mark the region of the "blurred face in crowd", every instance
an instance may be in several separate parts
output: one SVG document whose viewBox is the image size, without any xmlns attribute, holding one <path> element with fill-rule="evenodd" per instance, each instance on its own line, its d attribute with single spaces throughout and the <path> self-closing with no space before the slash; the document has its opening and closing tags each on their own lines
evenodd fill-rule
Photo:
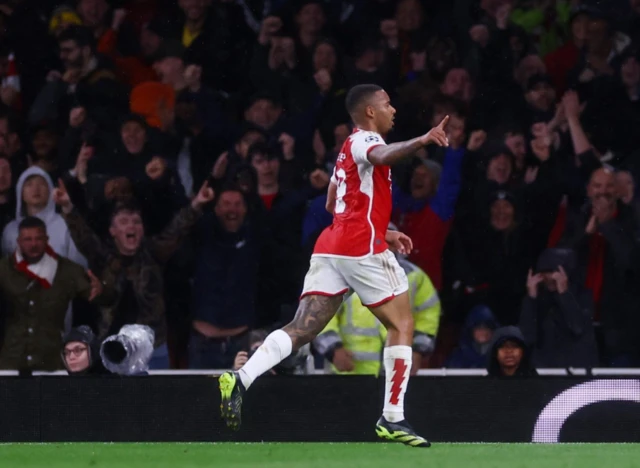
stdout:
<svg viewBox="0 0 640 468">
<path fill-rule="evenodd" d="M 493 337 L 493 329 L 485 324 L 481 324 L 473 329 L 473 339 L 477 344 L 482 345 L 489 343 Z"/>
<path fill-rule="evenodd" d="M 239 231 L 243 224 L 247 213 L 247 209 L 243 195 L 239 192 L 235 191 L 225 191 L 220 196 L 215 206 L 215 213 L 225 230 L 233 233 Z"/>
<path fill-rule="evenodd" d="M 408 32 L 417 30 L 421 27 L 423 20 L 423 11 L 419 0 L 401 0 L 397 6 L 395 18 L 399 29 Z"/>
<path fill-rule="evenodd" d="M 179 5 L 185 14 L 189 21 L 199 21 L 204 19 L 206 15 L 207 10 L 211 3 L 211 0 L 179 0 Z"/>
<path fill-rule="evenodd" d="M 84 25 L 90 28 L 94 28 L 102 25 L 105 16 L 109 8 L 107 2 L 104 0 L 80 0 L 77 9 Z"/>
<path fill-rule="evenodd" d="M 574 40 L 578 45 L 582 45 L 586 41 L 588 32 L 589 19 L 588 15 L 584 14 L 580 14 L 576 16 L 571 24 L 571 30 Z"/>
<path fill-rule="evenodd" d="M 468 71 L 462 68 L 454 68 L 449 71 L 445 77 L 444 81 L 441 86 L 441 92 L 445 95 L 458 98 L 468 103 L 473 97 L 473 85 Z"/>
<path fill-rule="evenodd" d="M 524 88 L 530 77 L 539 74 L 546 74 L 546 67 L 541 58 L 538 55 L 532 54 L 524 57 L 518 64 L 514 73 L 515 81 Z"/>
<path fill-rule="evenodd" d="M 196 103 L 187 101 L 177 100 L 175 107 L 175 117 L 188 127 L 190 128 L 194 127 L 198 127 L 200 123 L 199 115 L 198 115 Z"/>
<path fill-rule="evenodd" d="M 10 131 L 9 120 L 6 118 L 0 118 L 0 153 L 11 155 L 18 151 L 21 147 L 21 143 L 19 135 L 14 131 Z"/>
<path fill-rule="evenodd" d="M 633 200 L 634 196 L 635 186 L 633 177 L 630 172 L 626 171 L 620 171 L 616 173 L 615 181 L 616 185 L 617 196 L 624 204 L 630 204 Z"/>
<path fill-rule="evenodd" d="M 244 161 L 247 157 L 248 153 L 248 149 L 254 144 L 260 142 L 265 142 L 265 138 L 263 134 L 259 132 L 255 131 L 250 131 L 245 133 L 237 143 L 236 142 L 235 149 L 236 152 Z"/>
<path fill-rule="evenodd" d="M 630 0 L 630 4 L 631 8 L 636 14 L 640 15 L 640 0 Z"/>
<path fill-rule="evenodd" d="M 85 343 L 74 341 L 66 344 L 63 353 L 67 368 L 71 372 L 80 372 L 85 370 L 90 366 L 89 351 L 88 347 Z"/>
<path fill-rule="evenodd" d="M 28 211 L 34 214 L 43 209 L 48 203 L 50 195 L 49 187 L 46 180 L 41 176 L 35 175 L 27 178 L 22 187 L 22 198 Z"/>
<path fill-rule="evenodd" d="M 182 59 L 178 57 L 167 57 L 161 60 L 157 61 L 152 66 L 159 77 L 161 82 L 169 85 L 173 85 L 182 81 L 184 76 L 185 67 Z"/>
<path fill-rule="evenodd" d="M 557 283 L 553 276 L 556 272 L 542 272 L 541 274 L 543 279 L 543 283 L 547 290 L 551 292 L 553 292 L 557 291 Z"/>
<path fill-rule="evenodd" d="M 621 75 L 622 81 L 626 88 L 637 92 L 637 89 L 640 84 L 640 64 L 636 58 L 637 57 L 628 57 L 623 63 L 621 67 Z"/>
<path fill-rule="evenodd" d="M 435 126 L 439 125 L 446 115 L 450 115 L 451 116 L 454 112 L 454 108 L 447 104 L 435 104 L 434 107 L 433 114 L 431 120 L 431 127 L 435 127 Z"/>
<path fill-rule="evenodd" d="M 499 154 L 499 155 L 491 159 L 487 168 L 487 179 L 495 182 L 501 185 L 506 184 L 510 180 L 512 172 L 512 164 L 511 160 L 507 155 Z"/>
<path fill-rule="evenodd" d="M 0 158 L 0 194 L 5 194 L 10 191 L 12 183 L 12 174 L 11 167 L 9 161 L 5 158 Z"/>
<path fill-rule="evenodd" d="M 540 82 L 526 93 L 526 100 L 534 109 L 542 111 L 550 111 L 555 102 L 555 91 L 549 83 L 545 82 Z"/>
<path fill-rule="evenodd" d="M 514 207 L 508 200 L 497 200 L 491 205 L 490 216 L 490 222 L 492 227 L 497 231 L 508 231 L 514 226 Z"/>
<path fill-rule="evenodd" d="M 32 146 L 36 159 L 52 159 L 56 157 L 56 151 L 58 143 L 58 138 L 56 133 L 49 129 L 41 129 L 35 133 L 32 139 Z"/>
<path fill-rule="evenodd" d="M 279 173 L 280 163 L 277 158 L 269 158 L 266 154 L 258 153 L 252 157 L 252 165 L 256 172 L 258 179 L 258 184 L 264 186 L 271 186 L 277 184 L 279 179 Z"/>
<path fill-rule="evenodd" d="M 505 144 L 513 154 L 515 158 L 516 166 L 520 169 L 524 167 L 525 160 L 527 151 L 526 146 L 526 142 L 523 134 L 516 133 L 508 133 L 505 137 L 504 142 Z"/>
<path fill-rule="evenodd" d="M 587 193 L 592 205 L 602 200 L 606 201 L 611 206 L 616 204 L 616 186 L 613 173 L 605 169 L 597 169 L 592 175 L 589 183 L 587 187 Z"/>
<path fill-rule="evenodd" d="M 140 212 L 124 210 L 119 212 L 113 217 L 110 228 L 110 233 L 114 240 L 119 252 L 123 255 L 130 256 L 135 254 L 140 247 L 144 234 L 144 228 Z"/>
<path fill-rule="evenodd" d="M 436 190 L 436 183 L 432 174 L 428 167 L 422 164 L 415 168 L 412 174 L 410 182 L 410 188 L 412 197 L 416 199 L 424 199 L 432 197 Z"/>
<path fill-rule="evenodd" d="M 45 229 L 38 227 L 33 227 L 31 228 L 24 228 L 19 231 L 17 242 L 20 252 L 27 263 L 32 264 L 39 262 L 44 255 L 48 242 L 48 237 Z"/>
<path fill-rule="evenodd" d="M 73 40 L 67 40 L 60 43 L 60 49 L 59 56 L 66 70 L 84 68 L 85 65 L 89 60 L 91 56 L 91 50 L 89 46 L 81 47 Z"/>
<path fill-rule="evenodd" d="M 334 129 L 334 136 L 335 140 L 334 151 L 339 152 L 347 139 L 351 133 L 351 130 L 348 124 L 339 124 Z"/>
<path fill-rule="evenodd" d="M 146 140 L 146 131 L 139 122 L 133 121 L 125 123 L 121 128 L 121 137 L 126 150 L 130 153 L 134 155 L 140 154 L 143 150 Z"/>
<path fill-rule="evenodd" d="M 375 45 L 370 45 L 356 58 L 355 65 L 358 70 L 369 72 L 374 72 L 379 68 L 383 61 L 383 49 L 378 47 Z"/>
<path fill-rule="evenodd" d="M 140 36 L 140 47 L 143 57 L 151 57 L 157 53 L 162 43 L 162 38 L 153 32 L 146 28 L 142 28 Z"/>
<path fill-rule="evenodd" d="M 497 359 L 500 366 L 503 370 L 511 371 L 515 371 L 519 366 L 523 357 L 524 351 L 521 345 L 517 341 L 511 340 L 507 340 L 498 348 L 497 355 Z"/>
<path fill-rule="evenodd" d="M 607 21 L 603 19 L 594 18 L 590 18 L 589 22 L 588 22 L 587 37 L 586 43 L 589 50 L 596 53 L 601 52 L 606 52 L 610 46 L 609 43 L 610 39 L 609 32 L 610 27 Z"/>
<path fill-rule="evenodd" d="M 320 43 L 316 48 L 314 52 L 313 58 L 313 62 L 314 70 L 318 71 L 322 69 L 326 69 L 331 73 L 335 72 L 336 68 L 337 60 L 336 52 L 334 48 L 331 44 L 327 43 Z"/>
<path fill-rule="evenodd" d="M 245 120 L 259 126 L 260 127 L 267 130 L 271 128 L 277 121 L 279 119 L 283 109 L 268 99 L 258 99 L 245 111 Z"/>
<path fill-rule="evenodd" d="M 309 3 L 302 8 L 296 16 L 295 20 L 300 30 L 312 33 L 318 33 L 323 29 L 326 19 L 322 8 L 319 3 Z"/>
</svg>

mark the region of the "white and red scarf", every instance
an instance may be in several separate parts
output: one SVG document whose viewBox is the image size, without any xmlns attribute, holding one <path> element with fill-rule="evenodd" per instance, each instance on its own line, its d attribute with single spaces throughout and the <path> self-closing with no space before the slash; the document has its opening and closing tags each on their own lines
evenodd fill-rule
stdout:
<svg viewBox="0 0 640 468">
<path fill-rule="evenodd" d="M 14 255 L 15 264 L 17 270 L 23 273 L 28 277 L 38 282 L 45 289 L 51 288 L 55 277 L 58 265 L 58 256 L 49 245 L 47 247 L 43 256 L 37 263 L 29 264 L 22 256 L 17 248 Z"/>
</svg>

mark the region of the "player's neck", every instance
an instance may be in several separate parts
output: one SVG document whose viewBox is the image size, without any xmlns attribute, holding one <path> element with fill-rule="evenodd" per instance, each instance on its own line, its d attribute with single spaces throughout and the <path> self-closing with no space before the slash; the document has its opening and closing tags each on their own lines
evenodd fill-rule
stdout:
<svg viewBox="0 0 640 468">
<path fill-rule="evenodd" d="M 374 123 L 366 122 L 364 123 L 358 123 L 356 124 L 356 128 L 360 129 L 360 130 L 372 132 L 379 133 L 377 128 Z"/>
<path fill-rule="evenodd" d="M 270 184 L 262 184 L 258 186 L 258 193 L 260 196 L 267 195 L 272 195 L 278 193 L 279 189 L 279 185 L 276 181 L 276 183 Z"/>
</svg>

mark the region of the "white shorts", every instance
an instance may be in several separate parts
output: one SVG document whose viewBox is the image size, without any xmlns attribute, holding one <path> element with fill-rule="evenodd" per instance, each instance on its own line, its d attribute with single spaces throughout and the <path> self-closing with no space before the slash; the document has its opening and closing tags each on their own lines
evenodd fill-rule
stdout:
<svg viewBox="0 0 640 468">
<path fill-rule="evenodd" d="M 406 274 L 391 251 L 387 251 L 361 259 L 340 258 L 316 256 L 311 258 L 310 267 L 305 278 L 303 290 L 301 297 L 309 295 L 336 296 L 343 295 L 351 290 L 357 294 L 364 305 L 370 307 L 375 307 L 381 305 L 408 290 L 408 282 Z"/>
</svg>

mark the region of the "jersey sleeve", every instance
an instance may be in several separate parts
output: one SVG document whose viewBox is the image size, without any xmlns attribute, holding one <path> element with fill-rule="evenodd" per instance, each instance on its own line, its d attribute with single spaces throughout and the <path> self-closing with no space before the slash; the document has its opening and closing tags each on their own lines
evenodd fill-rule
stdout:
<svg viewBox="0 0 640 468">
<path fill-rule="evenodd" d="M 386 145 L 383 139 L 379 134 L 372 132 L 362 132 L 362 134 L 358 134 L 354 139 L 351 148 L 353 158 L 356 163 L 369 163 L 368 155 L 371 150 L 377 146 Z"/>
</svg>

